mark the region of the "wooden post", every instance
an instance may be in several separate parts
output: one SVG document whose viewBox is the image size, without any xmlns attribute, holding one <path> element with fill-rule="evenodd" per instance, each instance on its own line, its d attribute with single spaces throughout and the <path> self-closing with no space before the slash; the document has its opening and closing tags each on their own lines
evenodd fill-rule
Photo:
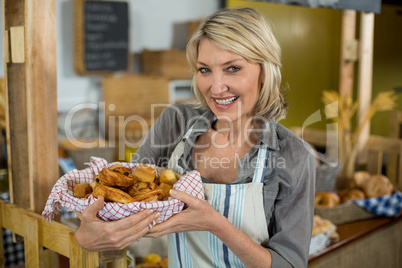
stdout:
<svg viewBox="0 0 402 268">
<path fill-rule="evenodd" d="M 360 22 L 360 36 L 359 57 L 358 86 L 358 96 L 360 100 L 360 103 L 358 111 L 358 124 L 362 123 L 365 115 L 369 109 L 371 103 L 372 93 L 373 50 L 374 30 L 374 13 L 366 13 L 362 12 Z M 369 139 L 370 133 L 370 123 L 369 121 L 363 129 L 358 142 L 359 151 L 362 152 Z M 359 157 L 359 162 L 365 162 L 367 158 L 366 154 L 361 153 Z"/>
<path fill-rule="evenodd" d="M 11 202 L 41 214 L 51 189 L 58 178 L 57 107 L 56 36 L 56 11 L 55 0 L 3 0 L 3 19 L 4 53 L 6 60 L 4 69 L 5 73 L 7 137 L 10 181 L 10 196 Z"/>
<path fill-rule="evenodd" d="M 0 268 L 4 268 L 5 267 L 5 263 L 4 246 L 3 235 L 1 235 L 0 238 Z M 0 223 L 3 228 L 3 205 L 0 201 Z"/>
<path fill-rule="evenodd" d="M 339 90 L 341 97 L 352 97 L 353 88 L 354 72 L 354 64 L 356 60 L 357 55 L 355 54 L 357 53 L 355 44 L 357 43 L 355 36 L 356 15 L 356 11 L 352 10 L 343 10 L 342 13 L 342 18 L 341 49 L 340 72 L 339 86 Z"/>
<path fill-rule="evenodd" d="M 27 216 L 26 214 L 25 219 L 27 230 L 27 235 L 25 238 L 24 244 L 25 258 L 25 266 L 29 268 L 30 267 L 34 268 L 35 267 L 39 267 L 40 265 L 40 245 L 39 240 L 40 242 L 39 231 L 40 233 L 39 226 L 39 220 L 35 218 L 28 215 Z"/>
<path fill-rule="evenodd" d="M 348 99 L 352 100 L 353 98 L 354 65 L 357 58 L 357 41 L 355 36 L 356 18 L 356 11 L 352 10 L 342 10 L 341 41 L 341 49 L 339 87 L 339 93 L 342 100 Z M 352 125 L 348 124 L 343 126 L 342 130 L 338 134 L 338 143 L 340 146 L 338 149 L 338 154 L 342 159 L 348 153 L 344 144 L 350 144 L 351 140 Z M 348 177 L 340 176 L 337 181 L 337 189 L 343 189 L 349 186 Z"/>
</svg>

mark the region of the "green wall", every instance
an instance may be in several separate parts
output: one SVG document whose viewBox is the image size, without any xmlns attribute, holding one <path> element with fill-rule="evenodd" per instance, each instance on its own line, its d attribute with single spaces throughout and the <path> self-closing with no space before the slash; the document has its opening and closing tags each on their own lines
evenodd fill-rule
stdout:
<svg viewBox="0 0 402 268">
<path fill-rule="evenodd" d="M 373 97 L 377 95 L 378 92 L 391 90 L 397 88 L 397 87 L 402 88 L 402 7 L 397 7 L 383 4 L 381 14 L 375 16 L 374 44 L 373 71 Z M 380 112 L 372 119 L 371 132 L 374 134 L 388 136 L 389 125 L 393 123 L 389 121 L 389 112 Z M 398 98 L 398 110 L 402 110 L 402 91 Z"/>
<path fill-rule="evenodd" d="M 290 104 L 287 118 L 280 122 L 288 127 L 295 126 L 302 126 L 306 119 L 316 111 L 324 108 L 321 98 L 322 90 L 338 90 L 339 78 L 341 19 L 342 11 L 320 8 L 311 8 L 263 2 L 228 0 L 227 7 L 244 6 L 254 7 L 264 14 L 274 27 L 275 34 L 282 48 L 283 66 L 283 86 L 289 85 L 287 98 Z M 373 72 L 373 98 L 378 92 L 392 89 L 398 86 L 402 88 L 402 36 L 400 32 L 402 28 L 402 16 L 397 14 L 397 8 L 390 6 L 384 6 L 381 15 L 375 15 L 374 67 Z M 372 121 L 371 134 L 388 135 L 389 121 L 389 111 L 376 114 Z M 328 121 L 322 113 L 322 121 L 309 126 L 313 128 L 324 128 Z M 399 105 L 398 109 L 402 109 L 402 99 L 398 100 Z M 357 73 L 357 66 L 354 71 Z"/>
</svg>

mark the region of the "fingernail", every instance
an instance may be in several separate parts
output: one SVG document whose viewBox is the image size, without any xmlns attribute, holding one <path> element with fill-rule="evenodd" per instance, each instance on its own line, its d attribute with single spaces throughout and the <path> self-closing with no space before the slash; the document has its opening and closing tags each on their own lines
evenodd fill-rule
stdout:
<svg viewBox="0 0 402 268">
<path fill-rule="evenodd" d="M 152 225 L 154 226 L 156 223 L 155 219 L 154 221 L 153 219 Z"/>
<path fill-rule="evenodd" d="M 160 216 L 160 212 L 157 212 L 154 216 L 155 219 L 158 219 Z"/>
<path fill-rule="evenodd" d="M 171 196 L 176 194 L 176 190 L 170 189 L 169 193 Z"/>
<path fill-rule="evenodd" d="M 148 215 L 152 214 L 154 211 L 155 210 L 149 209 L 147 212 Z"/>
</svg>

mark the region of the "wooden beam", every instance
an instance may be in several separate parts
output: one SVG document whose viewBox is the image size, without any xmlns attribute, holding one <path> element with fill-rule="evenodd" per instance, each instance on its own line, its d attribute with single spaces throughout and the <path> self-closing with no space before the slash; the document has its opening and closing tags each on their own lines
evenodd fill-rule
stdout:
<svg viewBox="0 0 402 268">
<path fill-rule="evenodd" d="M 371 103 L 372 95 L 372 83 L 373 61 L 373 51 L 374 29 L 374 13 L 366 13 L 362 12 L 360 19 L 360 36 L 359 57 L 358 86 L 358 97 L 360 101 L 358 112 L 358 124 L 362 123 Z M 362 152 L 370 136 L 370 121 L 363 129 L 358 142 L 359 144 L 359 151 Z M 366 162 L 366 154 L 360 154 L 359 158 L 359 162 Z"/>
<path fill-rule="evenodd" d="M 25 219 L 26 224 L 25 225 L 26 231 L 26 235 L 24 243 L 25 259 L 25 266 L 29 268 L 30 267 L 34 268 L 35 267 L 40 267 L 40 247 L 39 242 L 40 224 L 40 220 L 33 217 L 26 216 Z"/>
<path fill-rule="evenodd" d="M 8 111 L 6 116 L 7 122 L 7 141 L 9 157 L 10 185 L 10 196 L 12 202 L 41 214 L 49 194 L 58 177 L 57 107 L 56 16 L 56 9 L 55 0 L 3 0 L 3 35 L 8 40 L 8 33 L 17 31 L 16 40 L 10 39 L 11 62 L 5 64 L 5 83 Z M 23 30 L 25 36 L 21 39 L 21 29 Z M 25 48 L 21 51 L 21 42 Z M 14 61 L 14 54 L 18 60 Z"/>
<path fill-rule="evenodd" d="M 356 17 L 356 11 L 352 10 L 343 10 L 342 13 L 341 51 L 340 68 L 339 88 L 339 92 L 342 98 L 348 97 L 352 97 L 353 90 L 354 70 L 354 64 L 356 59 L 352 56 L 355 52 L 354 50 L 355 46 L 353 45 L 357 42 L 355 37 Z"/>
<path fill-rule="evenodd" d="M 29 183 L 29 164 L 27 152 L 28 148 L 28 136 L 27 101 L 25 69 L 25 63 L 12 63 L 10 58 L 10 61 L 4 64 L 4 75 L 6 99 L 6 138 L 8 157 L 8 168 L 10 184 L 10 197 L 11 201 L 24 208 L 30 208 L 30 201 L 29 194 L 30 190 Z M 10 27 L 25 26 L 25 6 L 23 0 L 3 0 L 3 36 L 5 36 L 5 40 L 9 40 Z M 4 47 L 6 55 L 10 55 L 10 41 L 7 46 Z M 20 189 L 26 189 L 23 191 Z"/>
<path fill-rule="evenodd" d="M 30 180 L 32 184 L 31 199 L 31 209 L 38 213 L 42 212 L 48 197 L 52 188 L 59 177 L 58 158 L 57 121 L 57 60 L 56 38 L 57 34 L 56 23 L 56 0 L 38 0 L 32 1 L 26 0 L 26 52 L 27 56 L 26 60 L 27 88 L 29 103 L 28 125 L 30 146 L 29 160 L 30 166 Z"/>
</svg>

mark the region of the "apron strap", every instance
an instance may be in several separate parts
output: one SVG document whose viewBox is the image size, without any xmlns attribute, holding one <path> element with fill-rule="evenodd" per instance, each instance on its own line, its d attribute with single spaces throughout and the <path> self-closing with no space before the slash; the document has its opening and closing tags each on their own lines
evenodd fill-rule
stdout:
<svg viewBox="0 0 402 268">
<path fill-rule="evenodd" d="M 183 156 L 184 150 L 185 140 L 190 136 L 194 126 L 194 123 L 188 130 L 181 140 L 177 145 L 174 150 L 169 160 L 168 165 L 168 169 L 171 169 L 182 174 L 184 173 L 184 169 L 180 166 L 178 164 L 179 159 Z M 259 183 L 263 183 L 266 166 L 268 156 L 269 152 L 269 148 L 262 142 L 258 152 L 257 161 L 257 165 L 253 177 L 253 182 Z"/>
<path fill-rule="evenodd" d="M 181 140 L 177 145 L 174 150 L 169 160 L 168 165 L 168 169 L 171 169 L 182 174 L 183 174 L 184 170 L 183 168 L 178 165 L 178 161 L 182 156 L 184 152 L 184 149 L 185 141 L 191 134 L 194 124 L 188 129 L 188 130 Z"/>
<path fill-rule="evenodd" d="M 258 153 L 257 159 L 257 163 L 253 178 L 253 182 L 258 183 L 263 183 L 266 166 L 269 150 L 269 149 L 263 142 L 260 146 Z"/>
</svg>

